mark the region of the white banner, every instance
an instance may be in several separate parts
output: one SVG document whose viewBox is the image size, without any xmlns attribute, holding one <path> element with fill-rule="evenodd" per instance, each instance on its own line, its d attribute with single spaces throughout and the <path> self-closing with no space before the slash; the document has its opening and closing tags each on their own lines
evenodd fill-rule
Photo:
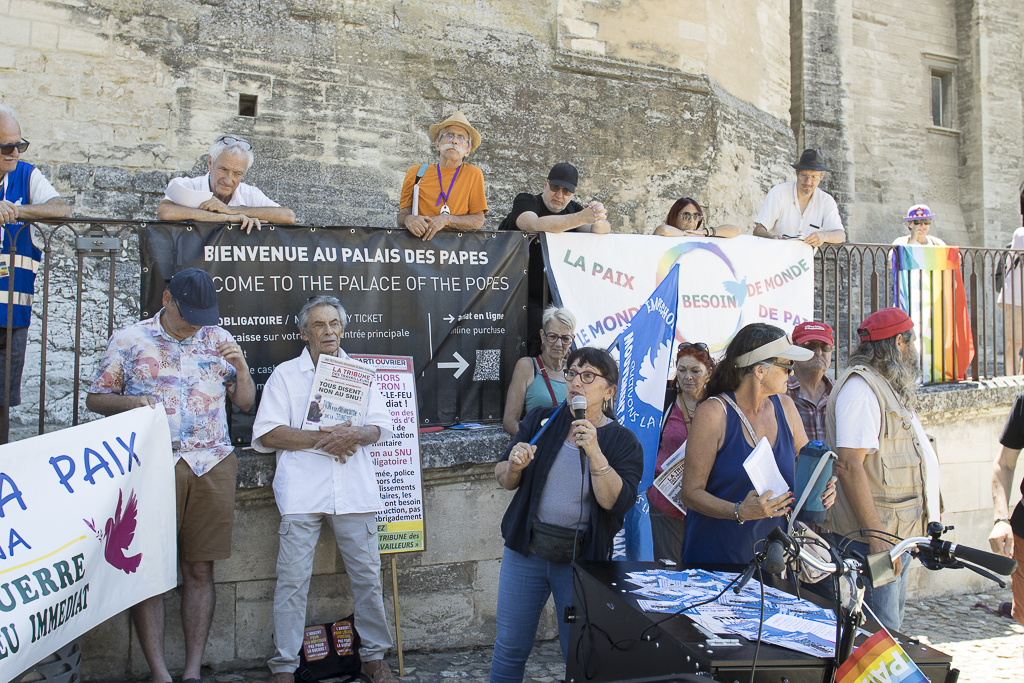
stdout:
<svg viewBox="0 0 1024 683">
<path fill-rule="evenodd" d="M 790 332 L 797 324 L 813 317 L 813 249 L 799 240 L 775 240 L 745 236 L 728 239 L 577 233 L 543 234 L 550 287 L 577 319 L 576 344 L 607 348 L 675 264 L 680 263 L 677 341 L 705 342 L 718 357 L 741 327 L 754 322 L 766 322 Z"/>
<path fill-rule="evenodd" d="M 385 507 L 377 516 L 379 550 L 382 554 L 425 550 L 423 493 L 418 425 L 418 405 L 413 360 L 412 356 L 393 356 L 353 354 L 352 358 L 376 368 L 376 380 L 391 415 L 393 432 L 390 439 L 379 441 L 367 448 L 375 464 L 377 481 Z"/>
<path fill-rule="evenodd" d="M 176 586 L 176 528 L 174 467 L 167 418 L 162 406 L 139 408 L 119 415 L 0 447 L 0 680 L 7 682 L 78 636 L 134 604 Z"/>
</svg>

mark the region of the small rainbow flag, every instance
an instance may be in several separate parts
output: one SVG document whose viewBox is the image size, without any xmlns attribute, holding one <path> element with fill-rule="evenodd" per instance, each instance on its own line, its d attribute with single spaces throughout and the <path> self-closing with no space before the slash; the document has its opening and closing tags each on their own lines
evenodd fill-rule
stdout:
<svg viewBox="0 0 1024 683">
<path fill-rule="evenodd" d="M 836 675 L 836 683 L 927 683 L 928 680 L 917 666 L 885 630 L 881 629 L 865 641 L 839 668 Z"/>
<path fill-rule="evenodd" d="M 922 357 L 925 381 L 938 382 L 965 379 L 974 355 L 974 345 L 960 264 L 960 255 L 958 247 L 912 245 L 894 247 L 892 261 L 895 305 L 908 313 L 914 321 L 918 331 L 918 349 Z"/>
</svg>

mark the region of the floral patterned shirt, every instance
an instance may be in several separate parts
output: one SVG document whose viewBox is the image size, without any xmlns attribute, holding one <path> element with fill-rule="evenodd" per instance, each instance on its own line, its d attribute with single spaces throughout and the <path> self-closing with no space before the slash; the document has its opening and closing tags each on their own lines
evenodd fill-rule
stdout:
<svg viewBox="0 0 1024 683">
<path fill-rule="evenodd" d="M 218 344 L 225 341 L 235 342 L 232 335 L 219 326 L 206 326 L 186 340 L 178 341 L 165 332 L 160 323 L 163 308 L 153 317 L 115 332 L 111 338 L 89 393 L 114 393 L 137 396 L 151 396 L 162 403 L 168 416 L 174 459 L 184 458 L 195 474 L 201 476 L 234 451 L 228 433 L 225 398 L 227 386 L 236 382 L 236 369 L 217 352 Z"/>
</svg>

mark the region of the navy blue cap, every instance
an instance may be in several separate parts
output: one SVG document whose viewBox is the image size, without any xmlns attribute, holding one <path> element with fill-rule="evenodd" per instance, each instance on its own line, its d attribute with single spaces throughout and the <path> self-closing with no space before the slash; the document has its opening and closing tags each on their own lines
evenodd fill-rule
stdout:
<svg viewBox="0 0 1024 683">
<path fill-rule="evenodd" d="M 553 166 L 547 177 L 549 184 L 561 186 L 575 193 L 578 182 L 578 170 L 571 164 L 562 162 Z"/>
<path fill-rule="evenodd" d="M 178 304 L 179 311 L 182 317 L 188 324 L 196 326 L 211 326 L 219 324 L 219 311 L 215 286 L 211 277 L 207 272 L 197 268 L 187 268 L 174 275 L 170 281 L 167 288 Z"/>
</svg>

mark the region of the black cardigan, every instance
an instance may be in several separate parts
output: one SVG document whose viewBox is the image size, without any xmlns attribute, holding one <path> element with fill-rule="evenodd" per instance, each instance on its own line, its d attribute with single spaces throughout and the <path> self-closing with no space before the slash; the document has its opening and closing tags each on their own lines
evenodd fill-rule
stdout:
<svg viewBox="0 0 1024 683">
<path fill-rule="evenodd" d="M 573 417 L 568 405 L 556 415 L 552 416 L 556 409 L 550 406 L 534 408 L 520 421 L 518 433 L 499 461 L 507 461 L 513 446 L 520 442 L 528 442 L 538 431 L 544 418 L 551 416 L 552 423 L 538 441 L 534 459 L 522 472 L 519 486 L 503 517 L 501 531 L 507 547 L 524 555 L 528 554 L 532 525 L 550 470 L 563 442 L 569 433 Z M 611 560 L 614 536 L 622 528 L 624 516 L 636 502 L 638 486 L 643 472 L 642 448 L 634 433 L 613 419 L 596 431 L 600 447 L 608 462 L 622 480 L 623 486 L 611 510 L 602 509 L 590 491 L 591 504 L 587 532 L 581 560 Z"/>
</svg>

